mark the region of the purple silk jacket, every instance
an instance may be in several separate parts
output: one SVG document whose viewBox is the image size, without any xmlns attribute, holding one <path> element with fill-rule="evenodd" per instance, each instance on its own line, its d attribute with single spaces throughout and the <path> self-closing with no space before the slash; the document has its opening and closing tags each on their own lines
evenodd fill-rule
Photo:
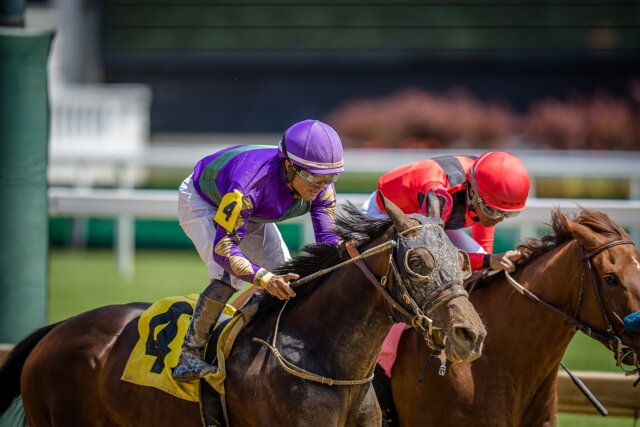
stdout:
<svg viewBox="0 0 640 427">
<path fill-rule="evenodd" d="M 237 190 L 242 194 L 242 208 L 234 227 L 237 240 L 221 224 L 216 224 L 216 233 L 213 246 L 213 259 L 229 273 L 241 279 L 258 286 L 264 286 L 271 275 L 267 271 L 246 258 L 237 244 L 245 235 L 248 221 L 262 223 L 273 223 L 310 213 L 314 231 L 316 243 L 337 244 L 339 239 L 335 234 L 335 216 L 336 198 L 333 184 L 326 186 L 314 201 L 310 202 L 294 197 L 286 181 L 283 158 L 279 157 L 277 147 L 269 146 L 248 145 L 231 147 L 212 154 L 199 161 L 194 168 L 193 179 L 195 189 L 201 197 L 217 209 L 224 196 Z"/>
</svg>

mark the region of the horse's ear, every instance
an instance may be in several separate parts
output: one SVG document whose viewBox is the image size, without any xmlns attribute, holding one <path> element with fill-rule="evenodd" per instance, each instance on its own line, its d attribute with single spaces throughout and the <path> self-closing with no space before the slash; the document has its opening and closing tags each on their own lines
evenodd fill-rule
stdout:
<svg viewBox="0 0 640 427">
<path fill-rule="evenodd" d="M 581 242 L 587 249 L 593 249 L 598 247 L 605 243 L 605 239 L 600 235 L 592 231 L 592 230 L 585 226 L 575 222 L 568 219 L 566 222 L 568 230 L 574 238 Z"/>
<path fill-rule="evenodd" d="M 378 193 L 388 215 L 392 219 L 397 230 L 401 232 L 409 228 L 408 219 L 401 209 L 392 202 L 386 198 L 384 196 L 382 192 L 378 190 Z"/>
<path fill-rule="evenodd" d="M 435 194 L 433 190 L 429 190 L 426 197 L 427 201 L 428 210 L 427 215 L 430 218 L 440 218 L 440 203 L 438 198 Z"/>
</svg>

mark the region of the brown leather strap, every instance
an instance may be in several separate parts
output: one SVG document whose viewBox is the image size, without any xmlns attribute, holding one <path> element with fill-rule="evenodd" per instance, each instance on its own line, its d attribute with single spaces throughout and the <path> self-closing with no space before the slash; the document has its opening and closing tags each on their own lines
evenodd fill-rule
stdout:
<svg viewBox="0 0 640 427">
<path fill-rule="evenodd" d="M 413 316 L 392 297 L 387 290 L 373 274 L 362 260 L 356 260 L 355 263 L 368 279 L 382 295 L 389 305 L 407 319 L 408 322 L 410 323 Z M 345 242 L 345 246 L 351 258 L 357 258 L 360 254 L 356 248 L 353 240 Z"/>
<path fill-rule="evenodd" d="M 609 319 L 604 309 L 603 302 L 599 289 L 599 277 L 593 269 L 590 261 L 592 257 L 614 246 L 628 244 L 635 245 L 634 241 L 626 240 L 614 240 L 603 245 L 589 252 L 585 252 L 580 259 L 584 261 L 593 281 L 595 295 L 598 301 L 603 314 L 603 319 L 607 325 L 608 331 L 603 331 L 597 330 L 586 323 L 564 312 L 536 295 L 524 287 L 511 277 L 508 271 L 504 271 L 507 280 L 517 291 L 540 304 L 544 307 L 553 312 L 570 324 L 587 335 L 595 338 L 604 343 L 608 343 L 613 351 L 613 340 L 618 337 L 614 332 Z"/>
<path fill-rule="evenodd" d="M 619 245 L 624 245 L 628 244 L 635 245 L 634 241 L 628 240 L 614 240 L 603 245 L 591 251 L 584 254 L 582 258 L 583 260 L 592 258 L 596 255 L 612 247 Z"/>
</svg>

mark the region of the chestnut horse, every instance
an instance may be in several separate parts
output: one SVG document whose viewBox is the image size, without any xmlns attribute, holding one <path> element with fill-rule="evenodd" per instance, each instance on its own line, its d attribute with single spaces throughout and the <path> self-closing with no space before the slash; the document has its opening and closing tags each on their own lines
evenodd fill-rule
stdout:
<svg viewBox="0 0 640 427">
<path fill-rule="evenodd" d="M 385 412 L 396 415 L 390 425 L 413 426 L 555 426 L 557 419 L 557 373 L 563 354 L 578 328 L 614 351 L 617 360 L 639 368 L 640 334 L 625 332 L 622 318 L 640 310 L 640 268 L 637 249 L 625 231 L 602 213 L 584 209 L 571 221 L 558 210 L 552 213 L 552 234 L 541 239 L 530 239 L 518 247 L 525 255 L 513 277 L 516 284 L 511 286 L 503 273 L 487 278 L 471 292 L 470 298 L 488 329 L 482 356 L 472 363 L 453 363 L 443 378 L 437 374 L 437 364 L 430 363 L 423 369 L 430 352 L 416 334 L 408 332 L 401 338 L 389 388 L 389 379 L 376 373 L 375 388 L 380 395 L 391 392 L 392 402 L 379 402 Z M 527 290 L 517 290 L 517 281 Z M 398 413 L 393 414 L 393 403 Z"/>
<path fill-rule="evenodd" d="M 283 308 L 283 302 L 265 295 L 255 318 L 238 337 L 227 361 L 226 398 L 229 426 L 368 426 L 381 424 L 381 414 L 371 382 L 378 352 L 395 316 L 405 312 L 428 338 L 439 327 L 444 335 L 447 354 L 454 359 L 470 360 L 479 356 L 485 331 L 464 290 L 460 253 L 449 243 L 435 209 L 428 216 L 406 216 L 396 207 L 388 204 L 391 220 L 374 220 L 361 215 L 353 205 L 337 221 L 338 233 L 343 240 L 356 242 L 350 251 L 358 250 L 371 256 L 335 269 L 321 278 L 294 288 L 298 294 Z M 0 413 L 4 412 L 14 397 L 21 395 L 27 422 L 32 426 L 195 426 L 202 425 L 198 404 L 175 398 L 154 388 L 135 385 L 120 380 L 129 354 L 138 339 L 137 320 L 148 304 L 127 304 L 99 308 L 39 330 L 17 345 L 0 370 Z M 295 258 L 278 272 L 296 272 L 302 276 L 338 265 L 349 259 L 345 246 L 312 245 L 306 247 L 307 254 Z M 278 357 L 310 374 L 301 378 L 284 370 Z M 252 339 L 257 338 L 272 343 L 277 320 L 277 353 Z"/>
</svg>

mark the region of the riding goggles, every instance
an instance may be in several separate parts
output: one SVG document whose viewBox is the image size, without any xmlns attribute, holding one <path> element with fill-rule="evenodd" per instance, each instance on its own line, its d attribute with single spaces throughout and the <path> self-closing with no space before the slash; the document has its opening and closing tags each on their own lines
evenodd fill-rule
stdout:
<svg viewBox="0 0 640 427">
<path fill-rule="evenodd" d="M 339 174 L 316 174 L 312 173 L 305 169 L 298 167 L 294 167 L 294 169 L 301 179 L 311 185 L 317 186 L 318 185 L 326 185 L 334 183 L 338 180 Z"/>
<path fill-rule="evenodd" d="M 480 206 L 484 214 L 488 217 L 495 220 L 505 218 L 509 218 L 517 216 L 521 211 L 505 211 L 499 210 L 488 205 L 484 202 L 480 196 L 478 196 L 476 206 Z"/>
</svg>

